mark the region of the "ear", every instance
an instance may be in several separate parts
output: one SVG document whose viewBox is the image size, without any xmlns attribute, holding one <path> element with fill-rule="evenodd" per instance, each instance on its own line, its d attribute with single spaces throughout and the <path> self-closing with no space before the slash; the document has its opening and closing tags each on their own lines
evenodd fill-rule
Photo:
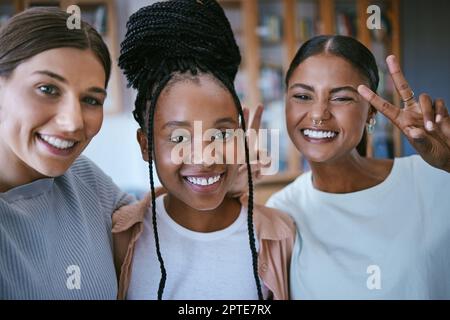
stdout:
<svg viewBox="0 0 450 320">
<path fill-rule="evenodd" d="M 137 130 L 137 135 L 136 135 L 138 143 L 139 143 L 141 151 L 142 159 L 147 162 L 149 161 L 148 152 L 148 140 L 144 130 L 140 128 L 140 129 Z"/>
</svg>

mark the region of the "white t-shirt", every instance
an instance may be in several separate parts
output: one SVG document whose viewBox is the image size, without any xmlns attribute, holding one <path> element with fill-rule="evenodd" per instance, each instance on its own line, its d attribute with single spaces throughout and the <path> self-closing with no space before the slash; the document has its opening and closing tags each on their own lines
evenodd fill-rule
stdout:
<svg viewBox="0 0 450 320">
<path fill-rule="evenodd" d="M 291 295 L 293 299 L 450 299 L 450 174 L 430 166 L 418 156 L 395 159 L 392 171 L 385 181 L 374 187 L 353 193 L 337 194 L 322 192 L 313 187 L 311 172 L 305 173 L 285 188 L 271 197 L 266 205 L 289 213 L 294 218 L 299 232 L 295 247 L 291 264 Z"/>
<path fill-rule="evenodd" d="M 247 210 L 243 207 L 238 218 L 227 228 L 216 232 L 204 233 L 192 231 L 179 225 L 170 217 L 165 209 L 163 200 L 164 196 L 159 196 L 156 200 L 156 208 L 159 240 L 162 255 L 167 273 L 167 279 L 162 299 L 175 300 L 196 300 L 200 299 L 209 300 L 257 300 L 258 296 L 253 271 L 247 224 Z M 137 242 L 133 259 L 130 284 L 127 296 L 128 300 L 156 300 L 161 275 L 159 262 L 157 258 L 153 230 L 151 210 L 146 216 L 144 222 L 144 230 Z M 268 296 L 268 291 L 261 281 L 264 297 Z M 259 243 L 255 240 L 257 250 Z"/>
</svg>

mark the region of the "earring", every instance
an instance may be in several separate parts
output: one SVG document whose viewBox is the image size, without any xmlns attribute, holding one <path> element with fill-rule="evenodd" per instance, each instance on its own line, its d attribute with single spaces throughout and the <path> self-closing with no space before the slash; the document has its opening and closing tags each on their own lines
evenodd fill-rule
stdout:
<svg viewBox="0 0 450 320">
<path fill-rule="evenodd" d="M 375 130 L 376 120 L 375 118 L 370 118 L 369 123 L 367 125 L 367 132 L 369 135 L 373 134 L 374 130 Z"/>
</svg>

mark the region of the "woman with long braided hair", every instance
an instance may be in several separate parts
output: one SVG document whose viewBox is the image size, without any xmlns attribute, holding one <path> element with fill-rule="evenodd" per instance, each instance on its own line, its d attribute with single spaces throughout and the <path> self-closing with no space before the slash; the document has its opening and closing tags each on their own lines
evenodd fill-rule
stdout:
<svg viewBox="0 0 450 320">
<path fill-rule="evenodd" d="M 171 0 L 144 7 L 129 18 L 126 37 L 122 44 L 119 63 L 132 87 L 137 90 L 134 115 L 140 126 L 138 137 L 144 159 L 149 165 L 151 192 L 142 202 L 121 208 L 113 217 L 113 232 L 115 236 L 116 264 L 119 271 L 119 298 L 138 299 L 287 299 L 289 290 L 287 285 L 290 257 L 295 236 L 295 227 L 286 214 L 270 209 L 253 205 L 253 188 L 248 144 L 245 136 L 232 134 L 246 126 L 242 108 L 233 84 L 241 59 L 230 25 L 221 7 L 214 0 Z M 239 152 L 230 164 L 227 157 L 237 151 L 236 141 L 244 146 L 248 175 L 249 195 L 239 200 L 228 195 L 238 174 Z M 153 179 L 153 162 L 164 189 L 155 190 Z M 210 157 L 204 155 L 211 146 L 213 151 Z"/>
</svg>

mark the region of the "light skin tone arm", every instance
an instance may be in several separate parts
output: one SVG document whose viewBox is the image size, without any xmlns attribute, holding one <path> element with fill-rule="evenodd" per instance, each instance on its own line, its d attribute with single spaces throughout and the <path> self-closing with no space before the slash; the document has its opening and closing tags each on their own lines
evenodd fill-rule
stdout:
<svg viewBox="0 0 450 320">
<path fill-rule="evenodd" d="M 413 93 L 401 70 L 398 62 L 395 56 L 391 55 L 386 59 L 388 67 L 396 88 L 404 102 L 404 108 L 400 108 L 388 102 L 376 94 L 363 84 L 358 87 L 359 93 L 374 107 L 380 112 L 384 114 L 389 120 L 403 132 L 411 144 L 425 161 L 434 167 L 450 172 L 450 119 L 448 111 L 442 99 L 437 99 L 433 101 L 429 95 L 425 94 L 421 94 L 418 100 L 412 97 Z"/>
</svg>

